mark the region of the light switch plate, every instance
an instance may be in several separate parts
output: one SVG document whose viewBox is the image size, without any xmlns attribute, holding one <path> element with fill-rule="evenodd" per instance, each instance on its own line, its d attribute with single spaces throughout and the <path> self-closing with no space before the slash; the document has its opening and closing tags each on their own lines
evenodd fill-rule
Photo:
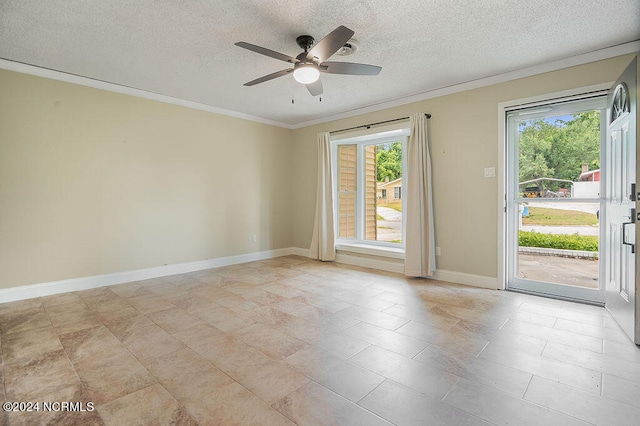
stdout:
<svg viewBox="0 0 640 426">
<path fill-rule="evenodd" d="M 495 177 L 495 167 L 488 167 L 484 168 L 484 177 L 487 178 Z"/>
</svg>

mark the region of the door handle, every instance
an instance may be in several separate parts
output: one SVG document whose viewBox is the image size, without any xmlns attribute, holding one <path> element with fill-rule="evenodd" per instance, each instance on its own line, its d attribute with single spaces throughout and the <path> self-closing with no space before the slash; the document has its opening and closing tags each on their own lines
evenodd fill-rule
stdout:
<svg viewBox="0 0 640 426">
<path fill-rule="evenodd" d="M 631 246 L 631 253 L 634 254 L 635 252 L 635 243 L 630 243 L 626 241 L 626 226 L 631 224 L 635 224 L 636 220 L 636 209 L 632 207 L 631 211 L 631 215 L 630 216 L 631 220 L 630 222 L 626 222 L 622 224 L 622 244 Z"/>
<path fill-rule="evenodd" d="M 630 243 L 626 241 L 626 226 L 632 224 L 634 224 L 634 222 L 626 222 L 622 224 L 623 228 L 622 230 L 623 236 L 622 234 L 623 238 L 622 244 L 631 246 L 631 253 L 634 254 L 635 252 L 635 245 L 634 243 Z"/>
</svg>

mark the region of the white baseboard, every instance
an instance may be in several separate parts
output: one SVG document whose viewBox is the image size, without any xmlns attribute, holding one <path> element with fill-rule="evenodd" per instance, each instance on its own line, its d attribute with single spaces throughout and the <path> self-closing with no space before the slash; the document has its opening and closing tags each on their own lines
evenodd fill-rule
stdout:
<svg viewBox="0 0 640 426">
<path fill-rule="evenodd" d="M 85 290 L 100 287 L 190 272 L 256 261 L 290 255 L 308 257 L 310 250 L 297 247 L 285 248 L 205 260 L 102 275 L 77 278 L 52 282 L 0 289 L 0 303 L 10 302 L 69 292 Z M 405 266 L 403 262 L 338 253 L 335 260 L 340 263 L 403 274 Z M 497 289 L 497 278 L 488 277 L 446 270 L 437 270 L 433 278 L 439 280 L 489 289 Z"/>
<path fill-rule="evenodd" d="M 300 256 L 305 257 L 309 257 L 309 249 L 306 249 L 297 247 L 293 247 L 291 248 L 292 252 L 291 254 Z"/>
<path fill-rule="evenodd" d="M 63 293 L 90 289 L 100 287 L 184 273 L 255 261 L 296 254 L 296 248 L 284 248 L 272 250 L 191 262 L 109 274 L 77 278 L 45 283 L 0 289 L 0 303 L 22 300 Z"/>
<path fill-rule="evenodd" d="M 467 285 L 494 290 L 498 288 L 498 279 L 496 278 L 465 273 L 438 269 L 432 278 L 438 280 Z"/>
<path fill-rule="evenodd" d="M 497 278 L 490 277 L 445 270 L 437 270 L 431 279 L 489 289 L 497 289 Z M 389 272 L 404 274 L 404 262 L 382 260 L 379 258 L 369 258 L 361 256 L 355 256 L 342 253 L 338 253 L 336 257 L 336 262 L 357 266 L 381 270 Z"/>
<path fill-rule="evenodd" d="M 362 256 L 358 256 L 342 253 L 337 253 L 336 258 L 336 262 L 340 263 L 369 268 L 398 273 L 404 273 L 404 261 L 399 261 L 383 260 L 379 258 L 371 258 Z"/>
</svg>

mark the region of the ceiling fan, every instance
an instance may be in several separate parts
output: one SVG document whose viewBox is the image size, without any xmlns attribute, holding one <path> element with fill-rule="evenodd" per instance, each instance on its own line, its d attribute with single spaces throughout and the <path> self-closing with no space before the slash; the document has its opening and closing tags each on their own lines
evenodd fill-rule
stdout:
<svg viewBox="0 0 640 426">
<path fill-rule="evenodd" d="M 354 31 L 344 26 L 339 26 L 316 44 L 312 35 L 302 35 L 295 38 L 298 46 L 305 50 L 295 58 L 275 51 L 245 42 L 239 42 L 235 45 L 252 51 L 267 56 L 293 64 L 293 68 L 287 68 L 245 83 L 244 86 L 252 86 L 292 73 L 295 80 L 305 85 L 312 96 L 322 95 L 323 91 L 322 83 L 319 78 L 321 72 L 325 73 L 355 75 L 378 75 L 382 67 L 364 64 L 344 62 L 328 62 L 327 59 L 341 49 L 350 39 L 354 35 Z"/>
</svg>

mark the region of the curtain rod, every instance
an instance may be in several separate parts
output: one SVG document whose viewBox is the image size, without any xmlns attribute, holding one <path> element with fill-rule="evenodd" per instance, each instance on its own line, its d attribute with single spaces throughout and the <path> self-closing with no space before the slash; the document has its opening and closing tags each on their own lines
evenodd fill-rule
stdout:
<svg viewBox="0 0 640 426">
<path fill-rule="evenodd" d="M 407 117 L 403 117 L 379 122 L 367 124 L 339 130 L 328 132 L 332 134 L 336 133 L 352 130 L 363 128 L 367 128 L 368 129 L 372 126 L 400 121 L 409 119 L 410 118 L 408 115 Z M 425 113 L 425 117 L 428 119 L 432 117 L 430 113 Z"/>
</svg>

